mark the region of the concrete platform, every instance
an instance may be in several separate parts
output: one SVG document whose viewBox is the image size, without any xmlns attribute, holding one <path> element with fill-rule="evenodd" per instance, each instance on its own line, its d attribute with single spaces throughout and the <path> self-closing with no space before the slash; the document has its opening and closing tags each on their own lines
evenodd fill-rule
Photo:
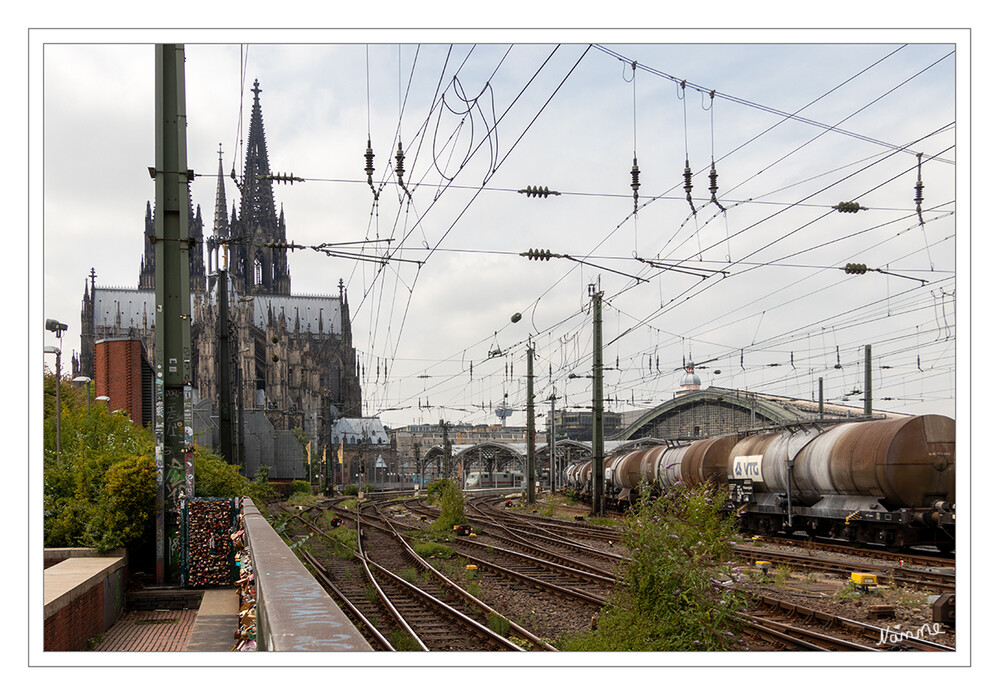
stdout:
<svg viewBox="0 0 999 695">
<path fill-rule="evenodd" d="M 133 610 L 126 613 L 106 632 L 100 644 L 95 647 L 94 651 L 131 652 L 135 651 L 144 652 L 193 651 L 206 652 L 231 651 L 235 643 L 233 634 L 238 624 L 238 592 L 233 588 L 205 590 L 200 606 L 197 610 Z"/>
<path fill-rule="evenodd" d="M 234 634 L 238 626 L 239 594 L 235 588 L 206 590 L 197 614 L 185 651 L 231 651 L 235 643 Z"/>
</svg>

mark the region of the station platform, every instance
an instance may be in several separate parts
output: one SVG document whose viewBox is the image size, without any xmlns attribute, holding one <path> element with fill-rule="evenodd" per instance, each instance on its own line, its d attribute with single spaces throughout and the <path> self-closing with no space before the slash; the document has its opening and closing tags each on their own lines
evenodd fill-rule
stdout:
<svg viewBox="0 0 999 695">
<path fill-rule="evenodd" d="M 238 594 L 235 589 L 214 589 L 205 591 L 198 610 L 135 610 L 126 612 L 105 634 L 100 644 L 94 647 L 94 651 L 124 652 L 215 651 L 231 651 L 235 642 L 233 634 L 238 625 Z"/>
</svg>

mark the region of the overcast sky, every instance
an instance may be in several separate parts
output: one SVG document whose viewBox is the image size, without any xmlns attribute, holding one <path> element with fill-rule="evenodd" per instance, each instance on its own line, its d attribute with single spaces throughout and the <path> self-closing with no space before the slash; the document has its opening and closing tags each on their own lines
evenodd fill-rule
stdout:
<svg viewBox="0 0 999 695">
<path fill-rule="evenodd" d="M 242 172 L 254 79 L 258 81 L 271 170 L 307 180 L 273 188 L 286 217 L 288 240 L 302 245 L 368 240 L 367 253 L 389 258 L 384 266 L 300 250 L 289 255 L 293 294 L 335 294 L 341 277 L 347 287 L 355 346 L 362 363 L 365 411 L 391 425 L 438 421 L 494 423 L 493 410 L 507 395 L 516 425 L 524 422 L 527 344 L 535 345 L 536 394 L 541 401 L 556 393 L 558 407 L 590 407 L 590 379 L 592 354 L 591 284 L 603 290 L 605 393 L 614 412 L 650 407 L 674 396 L 688 356 L 702 384 L 817 400 L 820 377 L 827 401 L 862 405 L 864 344 L 873 347 L 875 409 L 955 416 L 960 398 L 958 360 L 970 236 L 964 211 L 968 165 L 957 153 L 967 137 L 968 47 L 961 32 L 591 32 L 560 44 L 558 32 L 467 32 L 338 34 L 180 34 L 186 44 L 187 165 L 198 174 L 191 192 L 211 235 L 220 145 L 224 172 Z M 99 286 L 137 286 L 146 204 L 154 197 L 154 40 L 143 35 L 53 31 L 44 36 L 40 106 L 42 204 L 32 226 L 45 234 L 38 247 L 45 316 L 68 323 L 64 354 L 79 350 L 81 296 L 92 266 Z M 368 137 L 375 155 L 377 204 L 363 172 Z M 572 257 L 532 262 L 518 254 L 538 247 Z M 534 199 L 516 191 L 544 185 L 562 195 Z M 400 141 L 405 154 L 404 189 L 393 171 Z M 845 263 L 863 263 L 879 272 L 847 276 Z M 708 171 L 715 160 L 718 204 L 710 201 Z M 238 189 L 226 178 L 227 209 L 238 206 Z M 636 156 L 640 172 L 636 214 L 631 171 Z M 914 201 L 918 174 L 923 181 L 922 223 Z M 832 210 L 842 200 L 867 208 L 852 214 Z M 691 204 L 683 191 L 686 161 L 692 172 Z"/>
</svg>

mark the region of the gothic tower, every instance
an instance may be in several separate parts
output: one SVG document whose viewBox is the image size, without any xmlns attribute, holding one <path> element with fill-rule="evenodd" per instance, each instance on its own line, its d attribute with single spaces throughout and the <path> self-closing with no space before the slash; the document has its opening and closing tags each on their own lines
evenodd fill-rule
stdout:
<svg viewBox="0 0 999 695">
<path fill-rule="evenodd" d="M 203 222 L 199 205 L 195 211 L 191 197 L 190 189 L 188 189 L 189 206 L 188 211 L 189 226 L 188 231 L 191 242 L 189 249 L 190 289 L 195 292 L 205 290 L 205 271 L 203 249 Z M 155 289 L 155 218 L 151 203 L 147 200 L 147 205 L 144 229 L 144 253 L 140 262 L 139 289 Z"/>
<path fill-rule="evenodd" d="M 254 94 L 245 162 L 241 185 L 241 205 L 236 227 L 230 230 L 232 236 L 241 237 L 242 241 L 236 248 L 230 268 L 238 291 L 248 294 L 265 294 L 288 295 L 292 292 L 287 260 L 287 250 L 283 248 L 270 248 L 261 245 L 286 242 L 286 231 L 283 208 L 279 217 L 275 206 L 272 181 L 267 178 L 270 174 L 260 99 L 259 83 L 256 79 L 252 90 Z"/>
</svg>

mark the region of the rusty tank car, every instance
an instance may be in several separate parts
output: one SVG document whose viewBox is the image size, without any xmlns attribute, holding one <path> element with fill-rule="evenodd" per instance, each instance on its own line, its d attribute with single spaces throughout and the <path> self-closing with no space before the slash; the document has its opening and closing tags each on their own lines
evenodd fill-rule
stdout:
<svg viewBox="0 0 999 695">
<path fill-rule="evenodd" d="M 922 545 L 953 549 L 955 522 L 955 421 L 939 414 L 868 421 L 798 425 L 767 433 L 710 438 L 673 446 L 658 446 L 606 458 L 608 502 L 620 505 L 635 501 L 642 485 L 657 493 L 672 485 L 711 482 L 728 486 L 731 504 L 744 531 L 766 535 L 800 533 L 862 543 L 875 543 L 894 548 Z"/>
</svg>

